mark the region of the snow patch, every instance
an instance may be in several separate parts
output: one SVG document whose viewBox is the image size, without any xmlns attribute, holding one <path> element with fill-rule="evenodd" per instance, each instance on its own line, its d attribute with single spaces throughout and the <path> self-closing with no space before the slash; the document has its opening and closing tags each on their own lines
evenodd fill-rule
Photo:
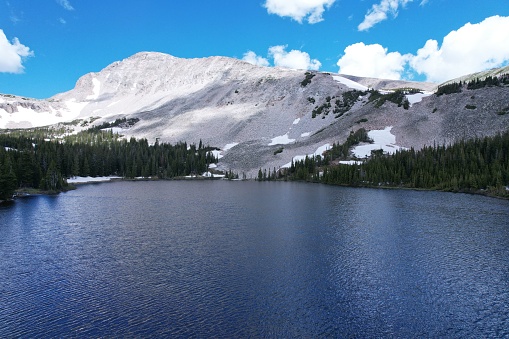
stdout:
<svg viewBox="0 0 509 339">
<path fill-rule="evenodd" d="M 106 128 L 101 130 L 104 131 L 109 131 L 111 130 L 113 134 L 121 134 L 123 130 L 121 127 L 112 127 L 110 128 Z"/>
<path fill-rule="evenodd" d="M 86 97 L 87 100 L 96 100 L 99 96 L 101 86 L 101 82 L 98 79 L 94 78 L 92 79 L 93 85 L 93 94 Z"/>
<path fill-rule="evenodd" d="M 291 139 L 288 137 L 288 133 L 284 134 L 286 135 L 278 136 L 272 139 L 271 143 L 268 144 L 268 146 L 279 145 L 283 144 L 281 145 L 289 144 L 295 141 L 295 139 Z"/>
<path fill-rule="evenodd" d="M 215 150 L 211 150 L 213 151 L 210 151 L 213 155 L 215 158 L 219 159 L 223 158 L 222 151 Z"/>
<path fill-rule="evenodd" d="M 434 93 L 427 92 L 423 92 L 425 93 L 420 93 L 410 94 L 406 95 L 407 100 L 409 101 L 410 107 L 414 104 L 417 103 L 421 102 L 424 97 L 427 97 L 432 95 Z"/>
<path fill-rule="evenodd" d="M 298 118 L 293 121 L 293 125 L 297 125 L 300 121 L 300 118 Z"/>
<path fill-rule="evenodd" d="M 361 161 L 350 160 L 348 161 L 339 161 L 339 164 L 350 165 L 358 165 L 364 163 Z"/>
<path fill-rule="evenodd" d="M 225 176 L 226 175 L 213 174 L 210 172 L 209 171 L 202 173 L 201 177 L 216 178 L 224 178 Z M 185 178 L 190 179 L 197 178 L 200 176 L 196 175 L 187 175 L 189 176 L 185 176 Z"/>
<path fill-rule="evenodd" d="M 309 158 L 314 156 L 315 157 L 319 155 L 322 156 L 324 152 L 330 149 L 330 143 L 329 145 L 328 143 L 324 145 L 319 147 L 313 154 L 303 155 L 298 155 L 293 157 L 292 159 L 294 163 L 300 161 L 305 160 L 306 156 L 307 157 Z M 282 168 L 290 168 L 291 166 L 291 162 L 282 166 Z"/>
<path fill-rule="evenodd" d="M 353 153 L 356 157 L 361 158 L 367 157 L 371 155 L 371 151 L 376 150 L 382 149 L 385 153 L 394 154 L 397 150 L 404 149 L 404 148 L 396 145 L 396 137 L 391 132 L 392 126 L 388 126 L 383 130 L 373 130 L 368 132 L 368 135 L 375 143 L 362 145 L 358 146 L 353 149 Z"/>
<path fill-rule="evenodd" d="M 239 144 L 237 143 L 229 143 L 225 145 L 222 150 L 213 150 L 209 152 L 212 153 L 215 158 L 220 159 L 224 157 L 223 152 L 229 150 Z M 213 168 L 215 167 L 210 167 L 209 165 L 209 168 Z"/>
<path fill-rule="evenodd" d="M 89 103 L 85 102 L 76 102 L 75 98 L 67 101 L 65 103 L 68 109 L 69 114 L 66 118 L 60 120 L 64 121 L 68 119 L 70 120 L 78 116 L 86 105 Z"/>
<path fill-rule="evenodd" d="M 230 143 L 228 144 L 223 147 L 223 151 L 226 151 L 236 146 L 237 145 L 239 144 L 237 143 Z"/>
<path fill-rule="evenodd" d="M 338 75 L 335 76 L 332 76 L 334 80 L 338 82 L 343 84 L 352 89 L 363 91 L 369 90 L 367 89 L 369 88 L 356 82 Z"/>
<path fill-rule="evenodd" d="M 122 178 L 117 176 L 97 177 L 91 177 L 87 176 L 89 177 L 75 177 L 67 179 L 67 182 L 72 184 L 83 183 L 103 182 L 111 181 L 113 179 L 120 179 Z"/>
<path fill-rule="evenodd" d="M 318 148 L 313 155 L 315 156 L 315 157 L 319 155 L 322 156 L 324 152 L 328 150 L 329 148 L 330 150 L 330 143 L 329 145 L 328 143 Z"/>
<path fill-rule="evenodd" d="M 302 133 L 301 136 L 302 138 L 307 137 L 311 135 L 311 132 L 304 132 L 306 133 Z"/>
<path fill-rule="evenodd" d="M 38 112 L 32 109 L 19 106 L 17 106 L 17 111 L 11 114 L 3 115 L 0 121 L 0 128 L 6 128 L 6 124 L 13 123 L 29 122 L 34 127 L 45 126 L 55 124 L 60 122 L 72 120 L 78 116 L 83 108 L 88 104 L 86 103 L 77 103 L 74 101 L 68 101 L 66 104 L 68 109 L 59 111 L 60 114 L 54 113 L 56 112 L 52 107 L 48 111 Z"/>
</svg>

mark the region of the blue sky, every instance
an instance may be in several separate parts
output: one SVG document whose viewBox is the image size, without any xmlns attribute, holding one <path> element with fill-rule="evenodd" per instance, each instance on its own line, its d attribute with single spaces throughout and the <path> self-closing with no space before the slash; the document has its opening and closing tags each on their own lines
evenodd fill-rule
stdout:
<svg viewBox="0 0 509 339">
<path fill-rule="evenodd" d="M 72 89 L 79 77 L 89 72 L 98 72 L 114 61 L 121 60 L 141 51 L 157 51 L 184 58 L 192 58 L 219 55 L 242 59 L 262 65 L 314 69 L 329 72 L 378 77 L 440 82 L 454 77 L 488 68 L 503 66 L 509 63 L 509 0 L 467 1 L 443 0 L 174 0 L 169 1 L 143 0 L 0 0 L 0 92 L 38 98 L 44 98 Z"/>
</svg>

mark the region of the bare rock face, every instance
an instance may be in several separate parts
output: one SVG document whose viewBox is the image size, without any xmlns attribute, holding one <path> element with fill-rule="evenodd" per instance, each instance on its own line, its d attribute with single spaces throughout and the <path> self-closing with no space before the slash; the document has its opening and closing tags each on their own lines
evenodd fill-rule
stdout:
<svg viewBox="0 0 509 339">
<path fill-rule="evenodd" d="M 437 84 L 399 81 L 255 66 L 240 60 L 222 57 L 183 59 L 160 53 L 142 52 L 108 66 L 99 72 L 86 74 L 78 80 L 74 89 L 45 100 L 36 100 L 0 94 L 0 128 L 34 127 L 73 121 L 91 121 L 95 124 L 113 121 L 118 118 L 133 118 L 138 122 L 120 132 L 127 137 L 147 138 L 151 142 L 201 142 L 223 149 L 220 169 L 232 170 L 254 176 L 259 168 L 278 168 L 292 161 L 293 157 L 314 153 L 325 146 L 344 142 L 350 132 L 362 128 L 373 130 L 393 126 L 392 131 L 399 146 L 419 148 L 425 145 L 450 143 L 460 139 L 494 134 L 509 128 L 509 114 L 497 114 L 509 106 L 509 87 L 490 87 L 437 97 L 432 92 L 437 88 Z M 413 100 L 408 110 L 388 101 L 381 106 L 369 101 L 369 94 L 356 92 L 367 88 L 385 90 L 412 88 L 429 92 Z M 91 124 L 77 123 L 74 130 L 88 128 Z"/>
</svg>

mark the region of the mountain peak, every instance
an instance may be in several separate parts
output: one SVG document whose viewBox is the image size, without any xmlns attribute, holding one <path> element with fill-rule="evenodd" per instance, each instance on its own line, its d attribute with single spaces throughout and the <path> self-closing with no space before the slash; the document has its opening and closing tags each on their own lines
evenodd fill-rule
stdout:
<svg viewBox="0 0 509 339">
<path fill-rule="evenodd" d="M 78 80 L 74 89 L 66 93 L 58 94 L 52 98 L 59 100 L 98 101 L 115 97 L 122 98 L 127 96 L 154 95 L 166 97 L 171 96 L 188 95 L 214 83 L 223 83 L 229 81 L 240 81 L 254 76 L 265 77 L 269 73 L 278 79 L 286 73 L 279 69 L 256 66 L 238 59 L 219 56 L 200 58 L 186 59 L 159 52 L 139 52 L 125 59 L 112 63 L 99 72 L 88 73 Z"/>
</svg>

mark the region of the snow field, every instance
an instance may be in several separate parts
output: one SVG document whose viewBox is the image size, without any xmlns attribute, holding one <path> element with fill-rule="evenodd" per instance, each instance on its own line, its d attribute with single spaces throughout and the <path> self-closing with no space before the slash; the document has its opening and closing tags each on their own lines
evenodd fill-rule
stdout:
<svg viewBox="0 0 509 339">
<path fill-rule="evenodd" d="M 410 94 L 406 95 L 406 97 L 408 100 L 411 107 L 413 104 L 421 102 L 423 98 L 427 97 L 432 95 L 434 93 L 429 92 L 426 92 L 422 93 Z"/>
<path fill-rule="evenodd" d="M 365 158 L 371 155 L 371 151 L 381 149 L 385 152 L 391 154 L 395 153 L 397 150 L 404 149 L 401 147 L 396 145 L 396 138 L 391 132 L 392 126 L 388 126 L 383 130 L 373 130 L 368 132 L 368 135 L 375 143 L 362 145 L 358 146 L 353 149 L 353 154 L 358 158 Z"/>
<path fill-rule="evenodd" d="M 268 144 L 268 146 L 279 145 L 284 145 L 289 144 L 296 141 L 294 140 L 296 139 L 290 139 L 288 135 L 288 133 L 284 134 L 286 135 L 278 136 L 272 139 L 271 143 Z"/>
<path fill-rule="evenodd" d="M 101 87 L 101 83 L 97 78 L 93 78 L 92 80 L 93 84 L 93 94 L 86 97 L 87 100 L 94 100 L 98 99 L 100 92 Z"/>
<path fill-rule="evenodd" d="M 343 77 L 338 75 L 334 76 L 332 76 L 333 79 L 338 82 L 343 84 L 352 89 L 363 91 L 369 90 L 367 89 L 369 88 L 356 82 Z"/>
<path fill-rule="evenodd" d="M 0 110 L 0 128 L 6 128 L 11 123 L 16 123 L 29 122 L 34 127 L 45 126 L 55 124 L 60 122 L 73 120 L 80 115 L 82 109 L 88 104 L 86 103 L 78 103 L 74 101 L 69 101 L 65 102 L 67 109 L 56 111 L 50 106 L 51 111 L 39 112 L 17 105 L 17 112 L 11 113 L 7 113 L 4 109 Z"/>
</svg>

